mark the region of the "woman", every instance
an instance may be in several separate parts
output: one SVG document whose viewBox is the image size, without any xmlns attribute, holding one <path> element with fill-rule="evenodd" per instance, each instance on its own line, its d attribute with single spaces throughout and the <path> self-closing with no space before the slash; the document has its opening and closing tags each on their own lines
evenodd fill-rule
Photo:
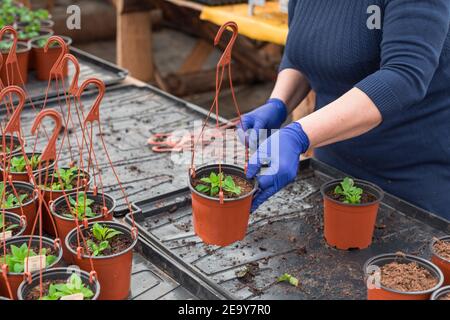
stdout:
<svg viewBox="0 0 450 320">
<path fill-rule="evenodd" d="M 374 182 L 387 191 L 450 220 L 450 0 L 289 0 L 289 35 L 278 78 L 270 100 L 264 105 L 245 115 L 242 120 L 243 129 L 278 129 L 293 110 L 312 88 L 317 94 L 316 111 L 278 131 L 263 142 L 251 159 L 248 171 L 248 178 L 257 176 L 262 190 L 254 200 L 253 210 L 293 180 L 297 174 L 299 156 L 309 148 L 314 148 L 316 158 L 356 177 Z M 280 150 L 270 156 L 270 166 L 266 173 L 259 175 L 262 159 L 266 155 L 267 145 L 279 143 Z M 377 5 L 381 12 L 381 29 L 369 28 L 367 21 L 371 18 L 369 6 Z M 250 145 L 256 145 L 256 137 L 250 134 Z"/>
</svg>

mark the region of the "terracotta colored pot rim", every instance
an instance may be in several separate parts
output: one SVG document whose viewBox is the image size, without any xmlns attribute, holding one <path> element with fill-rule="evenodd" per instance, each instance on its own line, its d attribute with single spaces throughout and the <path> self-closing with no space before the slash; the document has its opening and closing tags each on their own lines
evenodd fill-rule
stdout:
<svg viewBox="0 0 450 320">
<path fill-rule="evenodd" d="M 31 48 L 40 50 L 38 49 L 44 50 L 44 48 L 37 45 L 35 43 L 43 38 L 47 38 L 47 36 L 41 36 L 33 38 L 29 41 Z M 64 36 L 58 36 L 60 37 L 64 40 L 67 46 L 69 46 L 72 44 L 72 40 L 70 37 Z M 50 47 L 49 50 L 54 49 L 59 49 L 60 47 L 58 46 L 56 47 Z"/>
<path fill-rule="evenodd" d="M 438 283 L 434 287 L 427 290 L 410 292 L 405 292 L 389 288 L 382 285 L 381 284 L 381 288 L 387 291 L 399 294 L 408 295 L 417 295 L 430 294 L 434 291 L 441 287 L 444 281 L 444 277 L 442 272 L 436 265 L 429 261 L 425 259 L 415 256 L 407 254 L 403 256 L 393 253 L 391 254 L 382 254 L 371 258 L 364 264 L 363 271 L 366 279 L 369 276 L 368 271 L 368 266 L 377 266 L 381 261 L 381 265 L 396 261 L 412 262 L 416 262 L 421 266 L 425 268 L 438 278 Z"/>
<path fill-rule="evenodd" d="M 442 296 L 448 293 L 450 293 L 450 286 L 444 286 L 432 293 L 431 300 L 437 300 Z"/>
<path fill-rule="evenodd" d="M 31 50 L 31 46 L 27 43 L 29 42 L 19 41 L 17 42 L 16 53 L 25 53 L 30 51 Z M 2 54 L 7 54 L 9 53 L 9 49 L 8 51 L 1 51 Z"/>
<path fill-rule="evenodd" d="M 446 262 L 450 263 L 450 259 L 447 259 L 437 254 L 434 249 L 434 245 L 436 242 L 437 241 L 433 239 L 430 244 L 430 249 L 433 255 L 434 255 L 442 260 L 446 261 Z M 443 236 L 436 239 L 446 242 L 449 242 L 450 244 L 450 235 L 446 235 L 448 236 Z"/>
<path fill-rule="evenodd" d="M 101 288 L 99 281 L 96 278 L 93 284 L 89 283 L 90 279 L 90 274 L 87 272 L 78 268 L 72 268 L 68 267 L 66 268 L 55 268 L 47 269 L 42 272 L 42 279 L 44 280 L 54 275 L 59 276 L 63 279 L 67 276 L 66 280 L 74 273 L 78 274 L 82 280 L 84 284 L 89 284 L 94 290 L 94 296 L 89 300 L 97 300 L 99 296 Z M 30 284 L 26 281 L 22 281 L 19 287 L 17 292 L 18 300 L 24 300 L 25 297 L 22 294 L 25 288 L 30 287 L 34 287 L 36 284 Z M 36 272 L 31 275 L 31 282 L 38 279 L 34 278 L 39 278 L 40 274 Z"/>
<path fill-rule="evenodd" d="M 46 170 L 54 167 L 54 162 L 53 162 L 48 166 L 44 167 L 39 170 L 36 170 L 32 171 L 33 175 L 35 175 L 38 173 L 40 173 L 46 171 Z M 39 156 L 43 153 L 38 152 L 32 153 L 28 152 L 26 153 L 27 157 L 31 157 L 33 155 L 37 155 Z M 28 173 L 26 172 L 11 172 L 12 174 L 19 175 L 28 175 Z M 18 154 L 13 154 L 8 157 L 10 158 L 20 156 L 22 156 L 22 154 L 20 153 Z M 0 172 L 4 171 L 3 170 L 2 164 L 0 162 Z"/>
<path fill-rule="evenodd" d="M 17 214 L 11 212 L 5 211 L 4 214 L 5 214 L 5 221 L 12 221 L 13 223 L 21 225 L 21 227 L 20 231 L 16 233 L 13 237 L 16 238 L 20 236 L 25 232 L 27 225 L 26 221 L 22 220 L 20 216 Z M 0 212 L 1 215 L 4 212 L 1 211 Z M 3 231 L 1 230 L 0 230 L 1 233 Z"/>
<path fill-rule="evenodd" d="M 9 152 L 11 153 L 5 154 L 0 152 L 1 155 L 14 156 L 21 152 L 21 147 L 19 147 Z M 15 136 L 12 136 L 14 142 L 18 144 L 21 144 L 21 142 L 19 138 Z M 3 135 L 0 135 L 0 143 L 4 142 L 3 141 Z M 10 140 L 11 136 L 9 135 L 4 136 L 6 137 L 5 139 L 6 141 L 9 137 Z M 23 141 L 22 142 L 23 144 Z"/>
<path fill-rule="evenodd" d="M 320 189 L 322 196 L 328 200 L 335 203 L 339 205 L 350 207 L 361 207 L 370 206 L 377 203 L 381 202 L 384 196 L 383 190 L 376 185 L 370 182 L 363 180 L 357 179 L 353 179 L 356 185 L 361 188 L 365 191 L 371 194 L 376 197 L 376 200 L 368 203 L 358 204 L 349 204 L 341 202 L 331 198 L 327 194 L 328 189 L 332 189 L 342 182 L 342 179 L 335 179 L 330 181 L 323 184 Z"/>
<path fill-rule="evenodd" d="M 16 186 L 18 186 L 23 189 L 27 189 L 32 191 L 34 194 L 34 188 L 32 184 L 26 182 L 18 181 L 13 181 L 14 188 L 16 188 Z M 34 202 L 38 199 L 38 194 L 35 194 L 33 198 L 27 202 L 23 204 L 21 205 L 23 206 L 18 206 L 6 209 L 7 210 L 17 209 L 21 207 L 24 207 Z"/>
<path fill-rule="evenodd" d="M 68 221 L 75 221 L 75 219 L 64 216 L 56 212 L 56 205 L 60 203 L 61 202 L 65 201 L 65 197 L 66 196 L 62 195 L 52 202 L 50 206 L 50 210 L 53 215 L 58 217 L 60 219 Z M 114 198 L 108 194 L 97 193 L 97 196 L 101 197 L 103 196 L 106 198 L 105 201 L 107 205 L 108 209 L 108 214 L 113 213 L 116 207 L 116 202 Z M 91 218 L 86 219 L 89 223 L 103 216 L 101 214 Z M 74 193 L 67 194 L 67 197 L 71 196 L 75 196 L 76 198 L 77 192 L 72 192 Z M 87 195 L 93 196 L 93 192 L 86 192 Z M 112 205 L 108 207 L 108 201 L 113 204 Z"/>
<path fill-rule="evenodd" d="M 40 186 L 38 186 L 39 189 L 44 191 L 51 192 L 56 192 L 73 193 L 73 192 L 81 189 L 87 185 L 90 185 L 92 178 L 90 174 L 84 170 L 80 170 L 80 172 L 85 173 L 83 174 L 87 177 L 87 181 L 86 185 L 83 185 L 73 189 L 65 190 L 52 190 L 47 188 L 43 188 Z M 36 182 L 38 181 L 39 177 L 42 173 L 43 172 L 40 172 L 34 175 Z M 49 169 L 48 174 L 49 176 L 55 172 L 54 168 L 50 170 Z M 60 169 L 69 169 L 69 167 L 60 167 L 62 168 L 57 168 Z"/>
<path fill-rule="evenodd" d="M 16 237 L 8 239 L 5 244 L 7 247 L 12 244 L 17 245 L 15 244 L 20 243 L 20 245 L 24 243 L 28 243 L 30 239 L 31 237 L 32 239 L 32 244 L 37 242 L 39 244 L 40 239 L 42 238 L 42 243 L 47 245 L 48 246 L 53 247 L 55 242 L 51 239 L 46 237 L 34 236 L 19 236 L 21 237 Z M 57 258 L 54 263 L 49 266 L 48 266 L 44 269 L 49 269 L 58 264 L 62 258 L 63 252 L 62 248 L 60 246 L 58 253 Z M 23 273 L 20 273 L 8 272 L 9 275 L 23 275 Z M 1 249 L 3 247 L 1 246 L 0 246 Z"/>
<path fill-rule="evenodd" d="M 103 221 L 101 222 L 92 222 L 88 224 L 87 228 L 80 226 L 81 231 L 88 229 L 96 223 L 99 223 L 123 232 L 124 234 L 128 234 L 130 238 L 133 238 L 130 227 L 120 223 L 111 221 Z M 116 254 L 107 256 L 92 256 L 91 258 L 95 260 L 97 259 L 100 260 L 109 259 L 117 257 L 123 255 L 127 253 L 133 249 L 138 242 L 138 236 L 129 247 L 125 250 Z M 72 239 L 76 236 L 77 229 L 76 227 L 70 231 L 67 235 L 65 239 L 65 243 L 66 247 L 73 255 L 77 255 L 77 253 L 70 244 Z M 89 255 L 82 254 L 82 258 L 89 259 Z"/>
<path fill-rule="evenodd" d="M 250 181 L 247 179 L 245 174 L 244 169 L 238 166 L 227 164 L 221 164 L 222 171 L 226 174 L 230 174 L 242 177 L 248 181 L 253 184 L 253 188 L 251 192 L 248 193 L 237 198 L 224 199 L 224 202 L 233 202 L 241 200 L 249 197 L 254 195 L 258 188 L 258 184 L 256 178 L 255 178 Z M 219 198 L 215 197 L 208 196 L 204 194 L 199 192 L 193 187 L 192 182 L 192 178 L 189 173 L 189 187 L 192 192 L 201 197 L 212 201 L 219 202 Z M 207 165 L 201 166 L 196 169 L 196 175 L 200 176 L 202 173 L 219 169 L 219 164 L 214 164 L 212 165 Z"/>
</svg>

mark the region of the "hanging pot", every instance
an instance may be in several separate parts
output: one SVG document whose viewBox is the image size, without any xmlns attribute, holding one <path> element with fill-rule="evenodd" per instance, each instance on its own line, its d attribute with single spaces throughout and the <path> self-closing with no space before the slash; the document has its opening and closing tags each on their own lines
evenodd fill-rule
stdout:
<svg viewBox="0 0 450 320">
<path fill-rule="evenodd" d="M 12 180 L 15 181 L 30 182 L 30 179 L 28 175 L 28 172 L 13 172 L 11 171 L 8 173 L 12 176 Z M 54 161 L 48 165 L 43 166 L 41 169 L 37 169 L 31 172 L 35 175 L 41 172 L 45 172 L 46 170 L 53 169 L 54 165 Z M 37 156 L 39 156 L 42 154 L 38 152 L 32 153 L 27 152 L 26 154 L 29 160 L 33 155 Z M 0 174 L 3 175 L 3 171 L 2 163 L 0 163 Z M 15 156 L 21 156 L 23 155 L 19 152 L 20 153 L 13 154 L 10 158 L 14 157 Z M 7 161 L 7 165 L 8 167 L 8 163 Z"/>
<path fill-rule="evenodd" d="M 446 300 L 450 300 L 450 286 L 444 286 L 446 287 L 442 287 L 434 292 L 431 297 L 431 300 L 443 300 L 444 297 L 446 297 Z"/>
<path fill-rule="evenodd" d="M 12 152 L 11 150 L 4 149 L 3 144 L 3 137 L 4 136 L 0 135 L 0 160 L 1 162 L 4 156 L 8 157 L 12 155 L 16 155 L 20 153 L 21 151 L 21 142 L 19 138 L 15 136 L 11 136 L 9 135 L 5 136 L 5 140 L 6 146 L 9 149 L 10 149 L 11 138 L 12 138 L 13 144 L 13 148 Z M 3 179 L 3 177 L 0 178 L 1 179 Z"/>
<path fill-rule="evenodd" d="M 17 225 L 21 228 L 14 230 L 10 239 L 17 237 L 19 237 L 24 234 L 25 231 L 27 226 L 26 218 L 22 219 L 19 215 L 16 214 L 11 212 L 5 211 L 4 213 L 5 219 L 5 223 L 9 223 L 13 225 Z M 0 229 L 0 240 L 4 239 L 1 235 L 2 235 L 3 231 L 4 230 Z M 0 216 L 4 212 L 0 210 Z"/>
<path fill-rule="evenodd" d="M 6 62 L 7 56 L 8 58 L 9 51 L 1 51 L 4 63 L 0 71 L 0 77 L 2 81 L 5 86 L 10 85 L 19 85 L 25 84 L 28 82 L 28 70 L 29 56 L 31 48 L 29 47 L 28 43 L 24 42 L 18 42 L 16 52 L 17 56 L 18 68 L 16 64 L 10 65 L 7 68 Z"/>
<path fill-rule="evenodd" d="M 342 182 L 342 179 L 326 182 L 321 188 L 324 204 L 324 237 L 329 245 L 343 250 L 352 249 L 363 249 L 369 247 L 372 241 L 379 206 L 384 194 L 380 188 L 369 182 L 361 180 L 354 180 L 356 186 L 361 188 L 366 192 L 374 196 L 375 200 L 369 203 L 355 204 L 347 204 L 331 198 L 328 193 L 334 190 L 336 186 Z"/>
<path fill-rule="evenodd" d="M 450 259 L 440 256 L 435 252 L 434 246 L 437 241 L 438 240 L 450 243 L 450 236 L 444 236 L 437 239 L 435 239 L 431 242 L 430 249 L 432 253 L 432 256 L 431 261 L 438 266 L 441 271 L 443 272 L 444 276 L 444 285 L 450 285 Z"/>
</svg>

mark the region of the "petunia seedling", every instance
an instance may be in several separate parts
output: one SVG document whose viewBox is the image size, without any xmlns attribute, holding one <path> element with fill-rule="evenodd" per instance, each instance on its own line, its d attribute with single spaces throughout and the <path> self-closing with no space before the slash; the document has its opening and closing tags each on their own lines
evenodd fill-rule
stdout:
<svg viewBox="0 0 450 320">
<path fill-rule="evenodd" d="M 19 227 L 21 226 L 18 224 L 11 224 L 8 226 L 5 229 L 6 224 L 6 220 L 4 225 L 3 220 L 3 214 L 0 214 L 0 233 L 4 231 L 2 230 L 5 228 L 4 232 L 5 230 L 5 232 L 14 230 L 15 229 Z"/>
<path fill-rule="evenodd" d="M 27 196 L 27 194 L 18 195 L 18 197 L 17 198 L 15 194 L 8 191 L 6 186 L 5 186 L 4 182 L 0 182 L 0 207 L 3 209 L 8 209 L 18 207 L 22 205 Z"/>
<path fill-rule="evenodd" d="M 346 177 L 340 184 L 335 187 L 334 192 L 336 195 L 340 195 L 344 197 L 344 201 L 342 202 L 349 204 L 360 204 L 361 202 L 361 196 L 363 192 L 364 191 L 360 188 L 356 187 L 354 183 L 354 180 L 348 177 Z"/>
<path fill-rule="evenodd" d="M 24 156 L 16 156 L 11 158 L 11 172 L 15 172 L 19 173 L 27 171 L 26 170 L 26 166 L 27 164 L 25 159 Z M 37 170 L 40 162 L 40 156 L 36 155 L 34 155 L 29 159 L 29 163 L 30 165 L 32 170 Z"/>
<path fill-rule="evenodd" d="M 109 240 L 123 233 L 122 232 L 114 229 L 103 226 L 96 222 L 91 229 L 92 234 L 97 241 L 87 240 L 87 244 L 93 256 L 97 256 L 101 255 L 104 250 L 110 248 Z"/>
<path fill-rule="evenodd" d="M 209 193 L 210 196 L 216 196 L 219 192 L 221 185 L 223 190 L 230 193 L 237 195 L 241 195 L 241 188 L 235 184 L 235 182 L 231 176 L 224 177 L 223 173 L 218 174 L 211 172 L 209 177 L 205 177 L 200 179 L 202 183 L 197 185 L 195 188 L 199 192 L 207 194 Z"/>
<path fill-rule="evenodd" d="M 29 250 L 27 243 L 23 243 L 20 247 L 13 245 L 10 246 L 10 253 L 9 253 L 2 257 L 0 259 L 1 262 L 5 262 L 8 266 L 10 272 L 19 273 L 24 272 L 25 268 L 25 258 L 30 257 L 37 256 L 36 252 L 31 248 Z M 54 263 L 57 259 L 57 257 L 48 253 L 48 251 L 46 248 L 42 248 L 39 255 L 44 255 L 46 258 L 46 266 L 49 266 Z"/>
<path fill-rule="evenodd" d="M 41 300 L 59 300 L 63 297 L 78 294 L 82 294 L 83 299 L 88 299 L 93 298 L 94 294 L 91 289 L 90 289 L 83 283 L 81 278 L 77 274 L 73 273 L 70 277 L 66 283 L 50 284 L 47 296 L 42 296 Z"/>
<path fill-rule="evenodd" d="M 91 199 L 89 199 L 85 193 L 81 193 L 77 195 L 77 200 L 69 196 L 69 200 L 71 208 L 72 215 L 68 214 L 66 215 L 69 217 L 73 218 L 74 216 L 81 220 L 85 218 L 92 218 L 97 216 L 97 214 L 92 210 L 91 206 L 95 201 Z"/>
</svg>

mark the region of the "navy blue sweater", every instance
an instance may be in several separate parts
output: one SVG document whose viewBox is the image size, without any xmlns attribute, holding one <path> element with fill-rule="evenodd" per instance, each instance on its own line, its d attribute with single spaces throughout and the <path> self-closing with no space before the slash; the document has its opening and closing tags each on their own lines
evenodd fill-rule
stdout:
<svg viewBox="0 0 450 320">
<path fill-rule="evenodd" d="M 290 30 L 281 69 L 292 68 L 299 70 L 306 76 L 317 95 L 316 108 L 320 108 L 330 103 L 355 86 L 366 93 L 380 110 L 383 118 L 382 124 L 373 130 L 361 136 L 318 149 L 315 154 L 317 158 L 351 175 L 374 182 L 387 191 L 450 220 L 450 35 L 449 31 L 450 13 L 450 0 L 290 0 L 289 15 Z M 381 29 L 369 29 L 366 24 L 369 17 L 367 10 L 370 5 L 378 5 L 381 10 Z"/>
</svg>

